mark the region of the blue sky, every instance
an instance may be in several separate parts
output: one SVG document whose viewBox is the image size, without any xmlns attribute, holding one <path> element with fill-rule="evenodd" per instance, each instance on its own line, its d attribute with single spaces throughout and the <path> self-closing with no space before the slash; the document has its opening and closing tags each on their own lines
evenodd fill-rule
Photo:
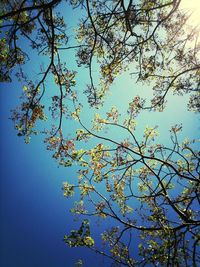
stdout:
<svg viewBox="0 0 200 267">
<path fill-rule="evenodd" d="M 0 123 L 1 131 L 0 135 L 1 175 L 1 182 L 0 186 L 1 194 L 0 208 L 1 216 L 1 253 L 0 262 L 2 267 L 23 267 L 27 266 L 34 267 L 46 266 L 50 267 L 63 266 L 71 267 L 80 258 L 85 258 L 86 266 L 91 266 L 94 261 L 96 266 L 103 266 L 100 258 L 96 264 L 96 255 L 89 252 L 85 249 L 69 249 L 62 240 L 64 234 L 69 233 L 70 229 L 77 228 L 81 222 L 74 222 L 69 211 L 73 200 L 63 198 L 61 187 L 64 180 L 71 177 L 72 182 L 76 175 L 74 171 L 63 167 L 58 168 L 58 164 L 51 158 L 50 152 L 46 151 L 41 136 L 34 137 L 29 145 L 25 145 L 22 138 L 17 137 L 11 120 L 7 119 L 10 117 L 10 110 L 17 104 L 20 90 L 20 86 L 15 83 L 13 84 L 5 84 L 1 87 L 0 96 L 1 101 L 0 110 Z M 169 108 L 163 113 L 147 113 L 138 118 L 138 135 L 146 124 L 153 125 L 158 124 L 161 133 L 160 137 L 164 143 L 168 143 L 169 133 L 169 126 L 178 121 L 183 123 L 184 127 L 183 136 L 196 136 L 198 128 L 198 119 L 197 115 L 186 111 L 183 105 L 184 98 L 176 97 L 171 99 Z M 125 81 L 123 77 L 117 81 L 113 91 L 112 97 L 107 99 L 105 104 L 108 108 L 114 104 L 119 105 L 120 86 L 125 85 L 127 92 L 124 96 L 124 98 L 128 95 L 132 87 L 133 80 Z M 85 120 L 88 115 L 84 114 Z M 95 229 L 95 223 L 92 228 Z"/>
<path fill-rule="evenodd" d="M 64 244 L 63 239 L 64 234 L 69 233 L 72 228 L 79 227 L 80 222 L 74 222 L 69 210 L 72 204 L 69 200 L 65 199 L 61 189 L 63 181 L 65 181 L 67 176 L 75 176 L 69 169 L 62 168 L 58 168 L 58 164 L 52 160 L 50 153 L 46 151 L 41 137 L 35 137 L 29 145 L 25 145 L 22 138 L 17 137 L 11 120 L 7 119 L 10 117 L 10 110 L 16 105 L 19 89 L 17 85 L 13 84 L 6 84 L 1 86 L 0 95 L 1 102 L 0 109 L 0 126 L 1 130 L 0 135 L 0 209 L 1 226 L 0 229 L 1 233 L 0 248 L 0 266 L 5 267 L 26 267 L 24 266 L 35 267 L 45 266 L 52 267 L 60 266 L 63 267 L 71 267 L 80 258 L 87 259 L 91 264 L 97 261 L 98 256 L 90 253 L 86 253 L 86 249 L 70 249 Z M 99 264 L 94 266 L 102 266 L 102 260 L 99 259 Z"/>
</svg>

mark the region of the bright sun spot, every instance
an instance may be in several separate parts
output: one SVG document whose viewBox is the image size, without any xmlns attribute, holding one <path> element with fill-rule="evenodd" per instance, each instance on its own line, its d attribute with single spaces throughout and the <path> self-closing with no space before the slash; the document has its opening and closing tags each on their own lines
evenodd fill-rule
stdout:
<svg viewBox="0 0 200 267">
<path fill-rule="evenodd" d="M 198 27 L 200 30 L 200 0 L 182 0 L 180 4 L 180 9 L 181 9 L 185 12 L 187 12 L 190 17 L 188 20 L 187 24 L 194 27 Z"/>
</svg>

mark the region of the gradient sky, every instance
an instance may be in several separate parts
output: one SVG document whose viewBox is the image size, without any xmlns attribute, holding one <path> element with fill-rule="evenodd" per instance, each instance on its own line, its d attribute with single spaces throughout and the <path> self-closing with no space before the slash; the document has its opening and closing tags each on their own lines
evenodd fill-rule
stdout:
<svg viewBox="0 0 200 267">
<path fill-rule="evenodd" d="M 42 136 L 34 137 L 29 145 L 25 145 L 22 138 L 17 137 L 12 121 L 8 119 L 10 116 L 10 110 L 18 104 L 21 87 L 15 80 L 10 84 L 2 84 L 0 90 L 0 192 L 0 217 L 1 221 L 0 260 L 0 266 L 5 267 L 72 267 L 77 260 L 82 258 L 85 263 L 84 267 L 89 267 L 93 266 L 98 267 L 107 267 L 105 260 L 83 248 L 69 249 L 62 240 L 65 233 L 69 233 L 70 229 L 77 228 L 81 222 L 74 222 L 69 210 L 74 200 L 64 199 L 61 188 L 64 180 L 69 176 L 73 180 L 76 176 L 73 169 L 58 167 L 58 165 L 51 157 L 50 153 L 46 151 Z M 169 131 L 170 127 L 177 123 L 183 123 L 184 130 L 181 137 L 196 137 L 199 130 L 199 117 L 195 114 L 186 111 L 187 97 L 169 96 L 169 104 L 164 113 L 152 113 L 144 112 L 138 118 L 138 124 L 137 135 L 140 136 L 143 130 L 146 125 L 159 125 L 160 136 L 159 140 L 168 145 Z M 127 104 L 135 95 L 139 94 L 147 96 L 149 93 L 149 89 L 141 85 L 135 85 L 134 79 L 126 74 L 117 79 L 112 87 L 112 95 L 106 99 L 104 113 L 112 106 L 115 105 L 119 108 L 122 115 L 126 112 Z M 79 75 L 77 87 L 84 91 L 85 85 L 85 70 L 79 69 Z M 82 116 L 85 121 L 88 122 L 88 113 L 92 113 L 87 105 L 86 98 L 83 98 L 84 112 Z M 94 222 L 91 230 L 101 232 Z"/>
<path fill-rule="evenodd" d="M 86 267 L 93 266 L 103 266 L 100 258 L 96 263 L 97 256 L 88 252 L 86 249 L 69 249 L 62 240 L 64 234 L 69 233 L 70 229 L 78 227 L 81 222 L 74 223 L 70 213 L 68 211 L 72 203 L 69 199 L 65 199 L 62 194 L 62 183 L 68 177 L 76 178 L 73 170 L 62 168 L 58 168 L 58 164 L 52 159 L 50 153 L 46 151 L 41 136 L 34 137 L 29 145 L 25 145 L 23 139 L 16 136 L 16 132 L 13 127 L 12 121 L 8 119 L 10 115 L 10 110 L 17 104 L 20 89 L 18 84 L 5 84 L 1 87 L 0 96 L 0 126 L 1 130 L 0 135 L 0 156 L 1 182 L 0 186 L 1 194 L 0 208 L 1 216 L 1 244 L 0 266 L 5 267 L 38 267 L 42 266 L 55 267 L 71 267 L 80 258 L 85 258 Z M 182 104 L 184 99 L 180 97 L 175 97 L 170 103 L 174 104 L 174 109 L 168 109 L 163 113 L 158 113 L 144 114 L 139 118 L 138 133 L 148 122 L 148 125 L 156 124 L 160 125 L 160 131 L 164 133 L 160 137 L 166 143 L 169 136 L 169 126 L 180 120 L 184 123 L 184 136 L 195 136 L 198 129 L 198 117 L 192 113 L 186 111 Z M 125 85 L 123 76 L 117 83 L 116 91 L 113 94 L 112 100 L 106 100 L 106 106 L 112 106 L 113 102 L 117 105 L 118 99 L 116 95 L 120 93 L 120 84 Z M 126 85 L 131 88 L 130 80 Z M 96 228 L 95 224 L 91 227 Z"/>
</svg>

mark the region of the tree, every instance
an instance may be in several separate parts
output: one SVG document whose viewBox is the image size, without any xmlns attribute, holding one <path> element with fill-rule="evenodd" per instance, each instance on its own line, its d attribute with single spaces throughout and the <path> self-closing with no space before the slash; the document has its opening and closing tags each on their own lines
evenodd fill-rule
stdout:
<svg viewBox="0 0 200 267">
<path fill-rule="evenodd" d="M 198 32 L 193 28 L 188 30 L 186 24 L 188 16 L 179 10 L 180 1 L 161 0 L 151 1 L 141 0 L 136 3 L 132 1 L 115 0 L 93 1 L 88 0 L 66 1 L 53 0 L 49 1 L 14 1 L 3 0 L 0 17 L 1 29 L 1 51 L 0 76 L 2 81 L 10 81 L 13 75 L 11 71 L 17 67 L 16 77 L 23 83 L 22 105 L 13 111 L 12 117 L 19 136 L 24 136 L 27 143 L 32 134 L 36 134 L 38 120 L 48 121 L 46 115 L 50 115 L 58 123 L 49 129 L 45 130 L 47 149 L 53 151 L 53 157 L 64 167 L 79 165 L 77 183 L 66 182 L 63 186 L 64 196 L 71 197 L 79 189 L 79 199 L 71 210 L 82 217 L 90 216 L 112 221 L 112 227 L 102 232 L 102 242 L 108 248 L 104 251 L 96 245 L 94 236 L 90 232 L 89 220 L 84 219 L 79 230 L 72 230 L 70 235 L 64 236 L 64 241 L 71 247 L 84 246 L 111 259 L 116 266 L 144 266 L 148 264 L 154 266 L 198 266 L 200 260 L 198 251 L 200 222 L 198 208 L 200 203 L 199 170 L 199 153 L 197 149 L 197 141 L 179 138 L 182 127 L 179 123 L 171 128 L 171 145 L 165 145 L 156 140 L 159 131 L 154 127 L 146 127 L 142 136 L 136 136 L 136 117 L 145 110 L 164 111 L 169 92 L 183 95 L 190 94 L 189 109 L 196 112 L 200 111 L 199 98 L 200 72 Z M 119 110 L 114 106 L 105 114 L 103 107 L 103 100 L 117 76 L 128 70 L 137 81 L 150 86 L 155 94 L 149 101 L 135 94 L 129 105 L 126 116 L 120 119 Z M 95 114 L 91 126 L 82 122 L 80 101 L 83 92 L 77 94 L 76 85 L 79 73 L 77 67 L 72 68 L 66 61 L 65 52 L 68 56 L 75 48 L 77 65 L 88 70 L 88 84 L 84 92 L 91 107 L 101 109 L 105 115 Z M 32 53 L 44 64 L 39 67 L 37 80 L 30 80 L 22 65 L 32 59 Z M 72 12 L 80 12 L 82 17 L 78 23 L 74 40 L 67 25 L 63 11 L 68 9 Z M 66 136 L 63 124 L 65 117 L 74 119 L 79 125 L 73 138 Z M 51 98 L 52 102 L 48 108 L 45 99 L 53 78 L 58 90 Z M 109 134 L 113 128 L 123 132 L 123 138 Z M 134 245 L 134 238 L 140 239 L 137 250 Z M 83 142 L 88 142 L 87 149 L 83 149 Z M 99 76 L 94 73 L 94 68 L 99 70 Z M 23 41 L 29 49 L 24 48 Z"/>
<path fill-rule="evenodd" d="M 71 158 L 79 161 L 80 169 L 77 183 L 73 184 L 66 183 L 63 187 L 65 197 L 73 196 L 76 187 L 80 189 L 80 200 L 71 211 L 76 213 L 91 216 L 98 216 L 104 220 L 111 218 L 114 226 L 102 233 L 102 240 L 110 249 L 110 253 L 106 253 L 95 248 L 94 250 L 113 259 L 117 263 L 126 266 L 143 266 L 147 264 L 166 266 L 198 266 L 199 258 L 197 251 L 197 244 L 199 240 L 199 216 L 197 207 L 199 203 L 199 154 L 195 147 L 194 142 L 187 139 L 180 143 L 179 140 L 180 124 L 171 128 L 171 139 L 172 145 L 168 147 L 154 141 L 158 133 L 155 128 L 147 127 L 144 132 L 143 139 L 139 141 L 134 134 L 135 126 L 132 120 L 133 103 L 131 103 L 128 113 L 129 115 L 122 124 L 117 123 L 116 110 L 112 109 L 107 115 L 106 120 L 96 116 L 92 131 L 84 127 L 77 131 L 77 139 L 82 140 L 93 137 L 107 144 L 99 143 L 91 149 L 86 151 L 82 150 L 68 149 Z M 121 128 L 129 134 L 121 142 L 93 132 L 94 130 L 101 131 L 101 125 Z M 138 244 L 140 258 L 134 258 L 134 240 L 138 235 L 142 241 Z M 66 163 L 66 151 L 60 150 L 57 156 L 61 163 Z M 65 241 L 69 242 L 71 236 L 66 236 Z M 80 240 L 77 239 L 77 246 Z"/>
</svg>

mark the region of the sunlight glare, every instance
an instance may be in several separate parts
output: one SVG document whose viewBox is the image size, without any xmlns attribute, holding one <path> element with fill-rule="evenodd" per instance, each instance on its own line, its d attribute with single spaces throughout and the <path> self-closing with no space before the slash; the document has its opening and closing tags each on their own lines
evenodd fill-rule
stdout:
<svg viewBox="0 0 200 267">
<path fill-rule="evenodd" d="M 200 28 L 200 0 L 182 0 L 180 4 L 180 9 L 184 11 L 185 12 L 187 12 L 190 17 L 188 20 L 187 24 L 190 26 Z"/>
</svg>

